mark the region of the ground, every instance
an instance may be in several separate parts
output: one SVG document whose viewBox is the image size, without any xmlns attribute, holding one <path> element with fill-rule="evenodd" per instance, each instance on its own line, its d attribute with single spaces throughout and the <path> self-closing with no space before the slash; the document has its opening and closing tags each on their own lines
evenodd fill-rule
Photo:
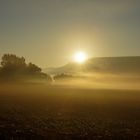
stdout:
<svg viewBox="0 0 140 140">
<path fill-rule="evenodd" d="M 41 139 L 58 140 L 106 140 L 140 140 L 140 91 L 136 90 L 126 90 L 104 89 L 89 89 L 77 87 L 67 87 L 51 85 L 48 86 L 44 85 L 28 85 L 1 85 L 0 88 L 0 139 L 8 139 L 17 140 L 34 139 L 43 140 Z"/>
</svg>

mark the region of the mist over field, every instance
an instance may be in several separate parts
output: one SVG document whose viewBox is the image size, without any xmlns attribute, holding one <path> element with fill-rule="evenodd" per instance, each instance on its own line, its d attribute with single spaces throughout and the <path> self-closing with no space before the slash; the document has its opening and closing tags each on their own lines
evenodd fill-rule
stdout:
<svg viewBox="0 0 140 140">
<path fill-rule="evenodd" d="M 140 140 L 140 0 L 0 0 L 0 140 Z"/>
<path fill-rule="evenodd" d="M 52 84 L 56 85 L 71 86 L 77 86 L 83 88 L 89 88 L 94 89 L 98 88 L 113 89 L 128 89 L 139 90 L 140 78 L 140 57 L 104 57 L 100 58 L 95 58 L 87 60 L 85 64 L 81 64 L 71 63 L 68 64 L 58 68 L 49 68 L 42 70 L 52 75 L 53 80 Z"/>
<path fill-rule="evenodd" d="M 88 76 L 84 77 L 85 76 L 79 77 L 80 76 L 72 78 L 55 80 L 52 84 L 55 85 L 59 85 L 69 87 L 77 87 L 94 89 L 98 88 L 105 89 L 127 89 L 140 90 L 139 83 L 140 85 L 140 78 L 136 76 L 137 77 L 131 76 L 127 76 L 123 77 L 125 76 L 115 75 L 100 75 L 96 74 L 98 75 L 90 75 L 90 79 Z"/>
<path fill-rule="evenodd" d="M 19 57 L 15 55 L 5 54 L 2 58 L 2 65 L 0 73 L 2 75 L 0 83 L 0 139 L 22 139 L 20 140 L 29 139 L 47 139 L 54 140 L 52 139 L 69 140 L 88 140 L 92 139 L 99 140 L 104 139 L 117 140 L 122 139 L 126 140 L 131 139 L 140 139 L 140 110 L 139 112 L 140 104 L 140 87 L 139 66 L 138 68 L 140 57 L 120 58 L 96 58 L 89 60 L 82 65 L 71 63 L 59 68 L 52 69 L 46 74 L 44 70 L 43 71 L 37 65 L 30 63 L 28 64 L 23 57 Z"/>
<path fill-rule="evenodd" d="M 17 140 L 34 139 L 38 140 L 42 139 L 59 140 L 89 140 L 93 139 L 98 140 L 104 139 L 114 140 L 125 139 L 123 140 L 134 139 L 140 139 L 140 110 L 139 112 L 140 104 L 140 82 L 139 67 L 140 57 L 106 58 L 96 58 L 88 60 L 83 64 L 70 63 L 64 66 L 57 68 L 43 70 L 33 63 L 27 63 L 24 57 L 20 57 L 12 54 L 4 54 L 1 61 L 0 76 L 0 139 L 13 139 Z"/>
</svg>

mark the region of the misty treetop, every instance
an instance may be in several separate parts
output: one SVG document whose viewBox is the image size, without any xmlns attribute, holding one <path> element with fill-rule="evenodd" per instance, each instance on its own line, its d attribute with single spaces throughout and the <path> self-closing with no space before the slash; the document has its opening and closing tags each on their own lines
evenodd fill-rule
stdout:
<svg viewBox="0 0 140 140">
<path fill-rule="evenodd" d="M 50 76 L 42 72 L 41 68 L 36 65 L 32 63 L 31 62 L 27 64 L 24 57 L 19 57 L 13 54 L 4 54 L 2 57 L 1 61 L 0 74 L 0 79 L 5 79 L 9 78 L 7 79 L 20 78 L 25 78 L 29 77 L 36 78 L 43 78 L 49 80 L 51 79 Z"/>
</svg>

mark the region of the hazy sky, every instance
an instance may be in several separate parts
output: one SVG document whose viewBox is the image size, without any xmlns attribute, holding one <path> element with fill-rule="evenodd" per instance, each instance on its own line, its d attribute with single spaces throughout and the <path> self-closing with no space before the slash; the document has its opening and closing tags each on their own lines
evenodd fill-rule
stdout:
<svg viewBox="0 0 140 140">
<path fill-rule="evenodd" d="M 27 60 L 32 62 L 42 67 L 59 66 L 71 61 L 71 57 L 75 52 L 79 50 L 83 50 L 89 54 L 89 57 L 96 56 L 111 56 L 134 55 L 140 55 L 140 0 L 0 0 L 0 56 L 4 53 L 12 53 L 16 54 L 20 56 L 24 56 Z"/>
</svg>

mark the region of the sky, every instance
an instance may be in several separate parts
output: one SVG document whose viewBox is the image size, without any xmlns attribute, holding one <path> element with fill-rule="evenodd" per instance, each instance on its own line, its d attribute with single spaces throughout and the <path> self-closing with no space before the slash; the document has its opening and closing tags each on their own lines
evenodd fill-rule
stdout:
<svg viewBox="0 0 140 140">
<path fill-rule="evenodd" d="M 86 52 L 89 57 L 120 56 L 139 56 L 140 54 L 140 0 L 0 0 L 0 57 L 5 53 L 10 53 L 15 54 L 19 56 L 24 56 L 28 62 L 30 61 L 38 65 L 43 68 L 60 66 L 72 61 L 72 57 L 74 53 L 81 50 Z"/>
</svg>

